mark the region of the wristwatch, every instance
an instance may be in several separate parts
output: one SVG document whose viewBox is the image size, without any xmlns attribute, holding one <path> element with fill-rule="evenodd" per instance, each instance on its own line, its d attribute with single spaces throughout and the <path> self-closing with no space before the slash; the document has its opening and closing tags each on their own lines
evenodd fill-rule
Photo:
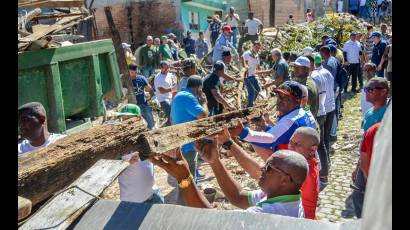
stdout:
<svg viewBox="0 0 410 230">
<path fill-rule="evenodd" d="M 233 143 L 232 139 L 229 139 L 229 140 L 222 144 L 222 148 L 224 148 L 226 150 L 230 150 L 231 147 Z"/>
<path fill-rule="evenodd" d="M 184 189 L 186 188 L 192 183 L 193 179 L 192 175 L 190 173 L 189 177 L 187 177 L 186 179 L 180 180 L 182 181 L 178 184 L 179 186 L 179 188 Z"/>
</svg>

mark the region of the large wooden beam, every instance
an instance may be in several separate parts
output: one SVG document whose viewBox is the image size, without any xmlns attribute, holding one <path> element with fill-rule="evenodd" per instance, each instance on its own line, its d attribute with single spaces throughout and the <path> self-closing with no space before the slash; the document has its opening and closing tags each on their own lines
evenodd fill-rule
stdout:
<svg viewBox="0 0 410 230">
<path fill-rule="evenodd" d="M 133 119 L 130 119 L 121 123 L 112 125 L 103 125 L 91 128 L 71 135 L 61 139 L 47 147 L 38 151 L 28 154 L 23 155 L 18 158 L 18 194 L 32 201 L 33 205 L 37 204 L 70 184 L 95 163 L 100 159 L 118 159 L 122 155 L 137 150 L 135 138 L 142 132 L 147 130 L 140 125 L 136 126 L 137 122 Z"/>
<path fill-rule="evenodd" d="M 79 7 L 83 6 L 84 1 L 82 0 L 18 0 L 18 7 L 45 7 L 49 8 L 62 7 Z"/>
<path fill-rule="evenodd" d="M 113 44 L 116 52 L 116 56 L 118 60 L 118 64 L 120 69 L 120 72 L 124 75 L 121 79 L 124 87 L 126 87 L 128 91 L 128 101 L 132 103 L 136 104 L 136 100 L 132 83 L 129 73 L 125 55 L 124 53 L 124 49 L 122 47 L 122 41 L 119 32 L 116 27 L 113 18 L 111 11 L 111 7 L 104 7 L 104 9 L 107 20 L 112 36 Z"/>
</svg>

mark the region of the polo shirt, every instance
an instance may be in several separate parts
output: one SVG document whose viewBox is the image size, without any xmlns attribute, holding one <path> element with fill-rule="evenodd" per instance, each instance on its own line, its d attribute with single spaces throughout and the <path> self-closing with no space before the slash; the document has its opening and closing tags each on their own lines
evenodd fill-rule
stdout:
<svg viewBox="0 0 410 230">
<path fill-rule="evenodd" d="M 192 94 L 192 89 L 188 88 L 184 88 L 179 92 L 177 93 L 173 100 L 171 104 L 171 111 L 170 115 L 172 124 L 178 124 L 192 121 L 197 119 L 198 115 L 204 112 L 204 108 L 201 105 L 196 97 Z M 181 150 L 184 154 L 191 151 L 195 151 L 194 144 L 192 143 L 182 145 Z"/>
<path fill-rule="evenodd" d="M 247 19 L 245 23 L 245 27 L 249 28 L 248 29 L 248 35 L 256 35 L 258 31 L 259 26 L 263 24 L 262 23 L 259 19 L 255 18 L 251 19 L 253 20 Z"/>
<path fill-rule="evenodd" d="M 385 49 L 387 45 L 387 43 L 385 41 L 381 40 L 378 44 L 374 44 L 372 52 L 371 62 L 375 64 L 377 66 L 379 65 L 382 57 L 384 53 Z"/>
<path fill-rule="evenodd" d="M 365 133 L 371 126 L 372 126 L 376 123 L 381 121 L 385 112 L 387 108 L 387 102 L 384 106 L 375 111 L 374 112 L 374 107 L 370 108 L 366 113 L 364 117 L 363 128 Z"/>
<path fill-rule="evenodd" d="M 315 83 L 317 89 L 317 93 L 319 98 L 319 106 L 317 116 L 322 116 L 326 115 L 325 105 L 326 97 L 326 92 L 327 88 L 326 84 L 326 80 L 323 75 L 324 74 L 320 73 L 319 69 L 314 69 L 316 70 L 312 71 L 311 76 L 313 80 Z"/>
<path fill-rule="evenodd" d="M 281 58 L 278 62 L 273 65 L 273 69 L 275 72 L 275 78 L 278 78 L 278 76 L 284 76 L 284 81 L 290 80 L 289 75 L 289 68 L 288 64 L 284 58 Z"/>
<path fill-rule="evenodd" d="M 306 218 L 312 219 L 316 219 L 316 215 L 315 215 L 320 188 L 319 187 L 319 164 L 317 160 L 313 157 L 309 159 L 308 158 L 308 163 L 309 167 L 308 174 L 301 188 L 302 196 L 302 201 L 305 217 Z"/>
<path fill-rule="evenodd" d="M 248 50 L 244 52 L 242 56 L 244 60 L 248 62 L 249 69 L 248 70 L 248 76 L 254 76 L 256 75 L 256 71 L 257 67 L 260 63 L 259 55 L 255 55 L 250 51 L 252 50 Z"/>
<path fill-rule="evenodd" d="M 248 192 L 248 198 L 249 208 L 245 210 L 249 212 L 266 213 L 280 215 L 285 216 L 289 216 L 299 218 L 304 218 L 304 212 L 301 200 L 300 201 L 301 194 L 289 195 L 284 195 L 271 198 L 267 198 L 267 195 L 261 190 L 255 190 Z"/>
<path fill-rule="evenodd" d="M 351 64 L 356 64 L 360 63 L 360 56 L 362 49 L 361 45 L 358 41 L 354 41 L 350 40 L 346 42 L 343 48 L 343 51 L 346 52 L 347 61 Z"/>
<path fill-rule="evenodd" d="M 246 127 L 242 131 L 239 136 L 242 140 L 249 142 L 259 147 L 272 149 L 274 151 L 285 148 L 286 150 L 290 139 L 294 132 L 297 128 L 305 126 L 310 127 L 316 127 L 309 116 L 304 109 L 297 106 L 295 109 L 281 116 L 279 116 L 276 125 L 268 129 L 264 132 L 254 131 Z"/>
</svg>

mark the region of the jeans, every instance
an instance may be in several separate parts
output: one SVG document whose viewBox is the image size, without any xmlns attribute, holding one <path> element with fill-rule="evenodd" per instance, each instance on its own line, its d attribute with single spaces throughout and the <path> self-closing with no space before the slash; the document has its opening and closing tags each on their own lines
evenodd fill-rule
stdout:
<svg viewBox="0 0 410 230">
<path fill-rule="evenodd" d="M 349 76 L 350 74 L 352 78 L 351 79 L 352 91 L 356 91 L 357 81 L 358 78 L 359 82 L 360 88 L 363 88 L 363 81 L 362 76 L 360 73 L 360 63 L 356 63 L 354 64 L 350 64 L 348 68 L 349 72 Z M 343 91 L 347 92 L 348 83 Z"/>
<path fill-rule="evenodd" d="M 354 190 L 352 194 L 353 202 L 355 208 L 356 216 L 359 218 L 361 218 L 364 199 L 365 194 L 366 180 L 361 169 L 358 169 L 356 176 L 355 185 L 359 190 Z"/>
<path fill-rule="evenodd" d="M 141 114 L 143 118 L 144 118 L 147 123 L 149 129 L 152 129 L 155 125 L 154 117 L 153 116 L 151 107 L 147 104 L 141 104 L 137 106 L 139 106 L 141 110 Z"/>
<path fill-rule="evenodd" d="M 151 197 L 149 198 L 145 201 L 142 203 L 149 204 L 164 204 L 165 202 L 164 203 L 164 198 L 160 192 L 160 190 L 158 189 L 156 189 Z"/>
<path fill-rule="evenodd" d="M 155 67 L 152 65 L 146 65 L 148 66 L 145 66 L 142 68 L 142 72 L 145 77 L 148 78 L 154 73 Z"/>
<path fill-rule="evenodd" d="M 169 126 L 170 122 L 170 117 L 171 107 L 169 102 L 165 101 L 161 102 L 160 103 L 161 109 L 162 109 L 166 116 L 168 120 L 167 123 Z"/>
<path fill-rule="evenodd" d="M 335 110 L 333 110 L 333 111 L 326 114 L 326 119 L 324 125 L 324 143 L 326 147 L 327 152 L 329 153 L 330 151 L 330 136 L 333 120 L 335 117 Z M 330 163 L 330 159 L 328 156 L 328 160 Z"/>
<path fill-rule="evenodd" d="M 252 41 L 253 42 L 257 40 L 258 40 L 258 35 L 250 35 L 246 34 L 246 35 L 241 36 L 240 40 L 239 38 L 238 51 L 241 56 L 243 52 L 242 50 L 243 44 L 248 41 Z"/>
<path fill-rule="evenodd" d="M 187 160 L 190 172 L 194 179 L 195 182 L 196 180 L 196 173 L 197 167 L 198 153 L 195 151 L 191 151 L 184 153 L 183 151 L 182 154 L 186 160 Z M 185 205 L 185 200 L 183 199 L 182 192 L 179 191 L 179 187 L 177 185 L 177 204 L 184 205 Z"/>
<path fill-rule="evenodd" d="M 318 152 L 320 161 L 321 168 L 320 173 L 320 177 L 327 177 L 328 175 L 328 153 L 326 147 L 324 143 L 324 134 L 325 132 L 324 127 L 326 119 L 326 115 L 322 115 L 324 116 L 320 116 L 316 119 L 319 125 L 320 129 L 320 143 L 318 148 Z"/>
<path fill-rule="evenodd" d="M 248 102 L 247 107 L 252 107 L 260 91 L 260 87 L 258 81 L 255 76 L 247 76 L 249 77 L 245 78 L 245 83 L 248 94 Z"/>
</svg>

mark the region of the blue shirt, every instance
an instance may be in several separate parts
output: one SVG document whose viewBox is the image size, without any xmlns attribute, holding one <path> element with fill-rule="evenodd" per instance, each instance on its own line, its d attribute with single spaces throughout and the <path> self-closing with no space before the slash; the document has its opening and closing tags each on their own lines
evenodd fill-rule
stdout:
<svg viewBox="0 0 410 230">
<path fill-rule="evenodd" d="M 350 6 L 350 10 L 358 10 L 359 8 L 359 0 L 350 0 L 350 4 L 349 2 Z"/>
<path fill-rule="evenodd" d="M 144 91 L 144 87 L 148 85 L 148 80 L 144 77 L 146 76 L 138 75 L 137 74 L 136 79 L 132 80 L 133 87 L 137 102 L 137 105 L 147 105 L 147 101 L 145 97 Z"/>
<path fill-rule="evenodd" d="M 185 45 L 185 50 L 188 55 L 191 54 L 195 54 L 195 40 L 191 38 L 184 38 L 183 41 L 184 47 Z"/>
<path fill-rule="evenodd" d="M 376 66 L 380 64 L 381 59 L 387 45 L 387 43 L 383 40 L 382 39 L 379 43 L 374 45 L 373 48 L 372 53 L 371 62 L 375 64 Z"/>
<path fill-rule="evenodd" d="M 204 112 L 204 108 L 201 105 L 196 97 L 192 94 L 192 90 L 189 88 L 184 88 L 179 92 L 177 93 L 173 100 L 171 104 L 171 111 L 170 115 L 172 124 L 178 124 L 192 121 L 197 120 L 197 116 Z M 194 144 L 192 143 L 182 145 L 181 150 L 184 153 L 195 151 Z"/>
<path fill-rule="evenodd" d="M 366 132 L 368 128 L 381 121 L 385 112 L 387 108 L 387 102 L 386 105 L 385 105 L 376 111 L 374 111 L 374 107 L 371 108 L 365 113 L 364 118 L 363 126 L 364 132 Z"/>
<path fill-rule="evenodd" d="M 233 47 L 232 42 L 232 36 L 231 36 L 228 38 L 226 38 L 224 34 L 221 34 L 217 39 L 214 46 L 213 55 L 212 59 L 214 63 L 219 60 L 222 60 L 222 55 L 223 51 L 228 50 Z"/>
</svg>

